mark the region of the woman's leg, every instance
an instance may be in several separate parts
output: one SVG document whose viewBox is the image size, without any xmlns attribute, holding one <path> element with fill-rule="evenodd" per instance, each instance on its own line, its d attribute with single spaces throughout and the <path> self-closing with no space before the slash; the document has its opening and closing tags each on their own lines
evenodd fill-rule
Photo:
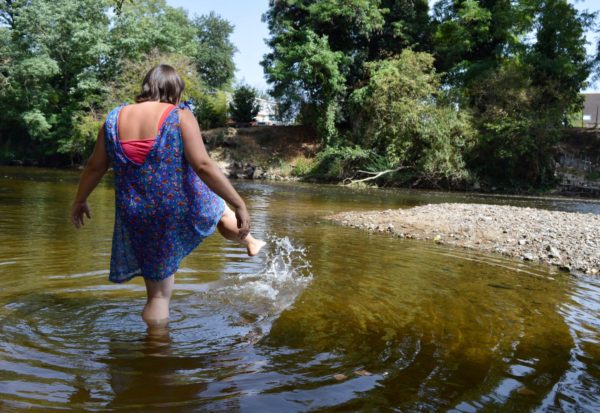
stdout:
<svg viewBox="0 0 600 413">
<path fill-rule="evenodd" d="M 237 220 L 234 212 L 226 205 L 225 211 L 217 227 L 222 236 L 229 240 L 240 243 L 246 247 L 249 256 L 255 256 L 266 243 L 264 241 L 256 239 L 249 233 L 244 239 L 240 239 L 238 236 Z"/>
<path fill-rule="evenodd" d="M 171 297 L 173 291 L 175 275 L 174 274 L 169 277 L 160 281 L 154 281 L 144 278 L 147 292 L 147 302 L 143 310 L 142 315 L 143 320 L 150 326 L 154 326 L 167 323 L 169 316 L 169 305 Z"/>
</svg>

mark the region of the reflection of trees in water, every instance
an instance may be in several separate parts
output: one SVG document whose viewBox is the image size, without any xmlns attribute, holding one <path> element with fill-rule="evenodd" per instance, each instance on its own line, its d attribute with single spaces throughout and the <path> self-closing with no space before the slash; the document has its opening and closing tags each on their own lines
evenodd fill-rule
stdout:
<svg viewBox="0 0 600 413">
<path fill-rule="evenodd" d="M 569 366 L 569 354 L 573 343 L 564 319 L 556 310 L 556 305 L 568 299 L 568 289 L 555 287 L 554 282 L 528 275 L 517 275 L 513 270 L 490 264 L 482 257 L 480 262 L 448 258 L 442 251 L 417 242 L 402 242 L 355 232 L 354 236 L 339 228 L 325 229 L 316 245 L 311 246 L 309 254 L 315 276 L 313 282 L 298 298 L 293 308 L 284 312 L 274 323 L 265 343 L 276 347 L 287 346 L 317 353 L 333 353 L 339 355 L 340 364 L 331 372 L 354 376 L 354 370 L 365 368 L 374 373 L 387 373 L 379 386 L 360 400 L 373 400 L 376 405 L 431 410 L 458 406 L 461 402 L 484 405 L 517 406 L 529 409 L 538 405 Z"/>
</svg>

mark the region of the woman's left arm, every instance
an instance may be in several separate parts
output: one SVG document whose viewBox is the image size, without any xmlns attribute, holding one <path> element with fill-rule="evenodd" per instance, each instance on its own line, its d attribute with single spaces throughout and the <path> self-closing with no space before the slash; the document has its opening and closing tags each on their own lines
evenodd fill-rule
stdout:
<svg viewBox="0 0 600 413">
<path fill-rule="evenodd" d="M 99 131 L 94 151 L 88 160 L 81 176 L 76 196 L 71 209 L 71 220 L 75 227 L 79 228 L 84 225 L 83 215 L 86 215 L 88 219 L 92 217 L 87 202 L 88 197 L 100 181 L 108 169 L 109 165 L 109 160 L 105 149 L 104 128 L 104 123 Z"/>
</svg>

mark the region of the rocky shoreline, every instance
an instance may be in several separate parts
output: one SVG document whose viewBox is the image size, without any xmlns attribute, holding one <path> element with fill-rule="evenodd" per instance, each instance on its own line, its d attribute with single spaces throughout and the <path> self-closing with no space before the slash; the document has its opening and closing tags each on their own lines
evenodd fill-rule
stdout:
<svg viewBox="0 0 600 413">
<path fill-rule="evenodd" d="M 576 213 L 497 205 L 446 203 L 420 206 L 415 208 L 367 212 L 348 212 L 335 214 L 327 218 L 339 224 L 379 233 L 388 233 L 400 238 L 430 240 L 438 243 L 496 253 L 524 260 L 549 264 L 569 272 L 596 275 L 600 272 L 600 215 Z"/>
</svg>

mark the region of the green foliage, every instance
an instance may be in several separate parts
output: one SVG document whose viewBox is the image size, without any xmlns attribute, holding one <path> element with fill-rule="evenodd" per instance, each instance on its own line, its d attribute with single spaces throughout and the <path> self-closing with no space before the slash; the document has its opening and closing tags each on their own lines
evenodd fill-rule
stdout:
<svg viewBox="0 0 600 413">
<path fill-rule="evenodd" d="M 71 113 L 81 109 L 88 99 L 101 95 L 102 89 L 100 63 L 108 48 L 108 26 L 107 7 L 105 3 L 89 0 L 76 1 L 70 0 L 45 1 L 41 0 L 32 0 L 25 2 L 6 2 L 9 7 L 3 10 L 3 18 L 8 21 L 8 33 L 3 30 L 3 38 L 7 40 L 3 72 L 6 86 L 0 109 L 3 113 L 0 129 L 0 133 L 12 142 L 19 142 L 19 146 L 27 149 L 28 155 L 42 160 L 55 158 L 58 138 L 71 134 Z"/>
<path fill-rule="evenodd" d="M 282 108 L 298 113 L 299 122 L 315 127 L 328 146 L 346 146 L 354 142 L 384 157 L 390 165 L 411 165 L 413 178 L 433 184 L 444 182 L 455 184 L 463 181 L 474 171 L 495 182 L 525 180 L 530 184 L 544 185 L 552 180 L 552 149 L 561 129 L 569 124 L 568 115 L 581 109 L 580 91 L 585 85 L 593 63 L 585 52 L 584 32 L 592 26 L 595 15 L 577 12 L 567 0 L 441 0 L 436 3 L 433 15 L 428 16 L 428 1 L 403 1 L 325 0 L 317 2 L 291 0 L 273 1 L 264 17 L 272 34 L 268 42 L 272 49 L 262 62 L 272 87 L 272 94 L 282 100 Z M 409 53 L 410 50 L 431 52 L 434 58 Z M 433 74 L 433 64 L 440 76 Z"/>
<path fill-rule="evenodd" d="M 564 0 L 529 1 L 528 17 L 529 28 L 535 35 L 535 41 L 529 46 L 524 44 L 511 55 L 502 57 L 493 67 L 480 72 L 476 82 L 464 82 L 459 86 L 465 100 L 473 109 L 480 138 L 472 157 L 471 165 L 481 176 L 499 184 L 514 186 L 543 186 L 554 182 L 554 146 L 558 140 L 564 127 L 569 126 L 569 114 L 581 110 L 582 99 L 580 93 L 591 70 L 591 60 L 586 56 L 584 31 L 591 24 L 593 16 L 578 12 Z"/>
<path fill-rule="evenodd" d="M 307 176 L 311 174 L 315 165 L 315 161 L 312 159 L 301 157 L 297 157 L 294 161 L 293 167 L 291 173 L 291 175 L 298 177 L 303 177 Z"/>
<path fill-rule="evenodd" d="M 197 17 L 192 23 L 196 29 L 196 41 L 197 47 L 193 54 L 197 70 L 205 84 L 212 90 L 229 88 L 231 81 L 234 77 L 235 67 L 233 60 L 233 56 L 237 50 L 228 37 L 233 33 L 234 26 L 211 11 L 209 15 Z"/>
<path fill-rule="evenodd" d="M 586 85 L 586 81 L 591 71 L 593 63 L 586 55 L 585 40 L 585 29 L 592 25 L 594 15 L 587 13 L 579 13 L 572 4 L 568 4 L 566 0 L 547 0 L 540 3 L 535 22 L 536 34 L 536 41 L 531 50 L 524 59 L 532 69 L 531 74 L 532 84 L 538 91 L 536 102 L 538 109 L 556 118 L 557 122 L 564 124 L 569 112 L 582 108 L 583 101 L 580 91 Z"/>
<path fill-rule="evenodd" d="M 561 133 L 561 118 L 554 113 L 549 113 L 539 110 L 538 100 L 543 91 L 532 85 L 530 67 L 513 62 L 508 62 L 490 76 L 485 84 L 473 89 L 472 93 L 479 109 L 476 120 L 480 138 L 472 156 L 471 165 L 485 178 L 491 179 L 494 183 L 518 186 L 533 184 L 541 185 L 553 181 L 553 148 Z"/>
<path fill-rule="evenodd" d="M 428 32 L 427 17 L 427 0 L 407 1 L 326 0 L 315 2 L 289 0 L 277 1 L 272 0 L 268 11 L 263 18 L 269 25 L 271 36 L 268 42 L 272 49 L 262 61 L 269 82 L 272 86 L 271 94 L 280 99 L 282 109 L 294 112 L 301 112 L 300 118 L 307 124 L 315 127 L 326 143 L 333 144 L 338 136 L 338 126 L 346 120 L 348 95 L 366 79 L 365 63 L 372 59 L 376 59 L 394 54 L 409 45 L 418 47 Z"/>
<path fill-rule="evenodd" d="M 251 123 L 257 115 L 260 109 L 260 107 L 256 100 L 258 92 L 253 88 L 244 84 L 238 86 L 235 90 L 229 107 L 232 119 L 237 122 L 242 123 Z"/>
<path fill-rule="evenodd" d="M 6 148 L 3 152 L 19 159 L 30 158 L 46 164 L 79 161 L 89 153 L 98 132 L 93 129 L 100 125 L 105 112 L 121 102 L 130 102 L 138 92 L 144 75 L 150 68 L 159 63 L 171 64 L 178 70 L 186 85 L 184 98 L 198 102 L 204 99 L 208 86 L 204 81 L 216 72 L 225 86 L 230 81 L 233 73 L 227 64 L 232 62 L 233 48 L 224 48 L 232 28 L 227 22 L 213 15 L 192 21 L 184 10 L 171 7 L 163 0 L 119 1 L 71 0 L 0 0 L 0 136 Z M 222 66 L 216 68 L 217 62 L 206 50 L 217 50 Z M 201 76 L 197 70 L 198 66 L 205 68 Z"/>
<path fill-rule="evenodd" d="M 362 148 L 358 146 L 330 146 L 319 152 L 315 159 L 313 167 L 309 174 L 310 176 L 331 181 L 339 181 L 343 179 L 354 175 L 358 170 L 367 168 L 374 157 L 374 153 L 370 150 Z"/>
<path fill-rule="evenodd" d="M 221 127 L 226 125 L 228 116 L 227 94 L 221 91 L 213 94 L 204 94 L 197 102 L 197 107 L 195 111 L 195 114 L 202 128 L 207 129 Z"/>
<path fill-rule="evenodd" d="M 121 13 L 116 16 L 112 22 L 113 27 L 110 31 L 110 40 L 111 46 L 109 55 L 111 64 L 118 64 L 114 69 L 119 69 L 118 63 L 122 60 L 130 60 L 135 61 L 154 50 L 166 53 L 177 53 L 185 55 L 192 55 L 196 49 L 194 38 L 197 29 L 189 19 L 185 10 L 168 7 L 165 0 L 137 0 L 122 4 Z"/>
<path fill-rule="evenodd" d="M 97 136 L 99 130 L 104 121 L 96 114 L 92 112 L 81 111 L 73 114 L 73 131 L 71 135 L 58 140 L 58 152 L 69 155 L 72 163 L 76 161 L 80 162 L 83 160 L 83 156 L 92 152 Z"/>
<path fill-rule="evenodd" d="M 465 154 L 473 144 L 474 135 L 470 120 L 465 111 L 460 112 L 440 99 L 439 78 L 433 69 L 433 58 L 430 54 L 413 52 L 407 49 L 396 59 L 375 62 L 368 65 L 371 76 L 367 85 L 355 91 L 352 96 L 355 122 L 354 133 L 354 140 L 363 147 L 372 149 L 378 154 L 385 157 L 390 167 L 406 166 L 412 169 L 414 177 L 435 184 L 439 182 L 457 183 L 466 179 L 468 175 L 464 160 Z"/>
<path fill-rule="evenodd" d="M 263 63 L 270 82 L 274 84 L 272 94 L 281 99 L 281 106 L 284 112 L 297 110 L 302 105 L 304 119 L 308 119 L 317 129 L 325 140 L 329 140 L 336 135 L 335 122 L 338 111 L 338 101 L 344 89 L 344 78 L 340 70 L 341 62 L 345 59 L 343 53 L 330 50 L 327 36 L 320 36 L 309 29 L 287 31 L 280 33 L 276 41 L 287 44 L 292 44 L 293 47 L 275 46 L 275 51 L 265 57 Z M 274 39 L 271 44 L 276 44 Z"/>
</svg>

